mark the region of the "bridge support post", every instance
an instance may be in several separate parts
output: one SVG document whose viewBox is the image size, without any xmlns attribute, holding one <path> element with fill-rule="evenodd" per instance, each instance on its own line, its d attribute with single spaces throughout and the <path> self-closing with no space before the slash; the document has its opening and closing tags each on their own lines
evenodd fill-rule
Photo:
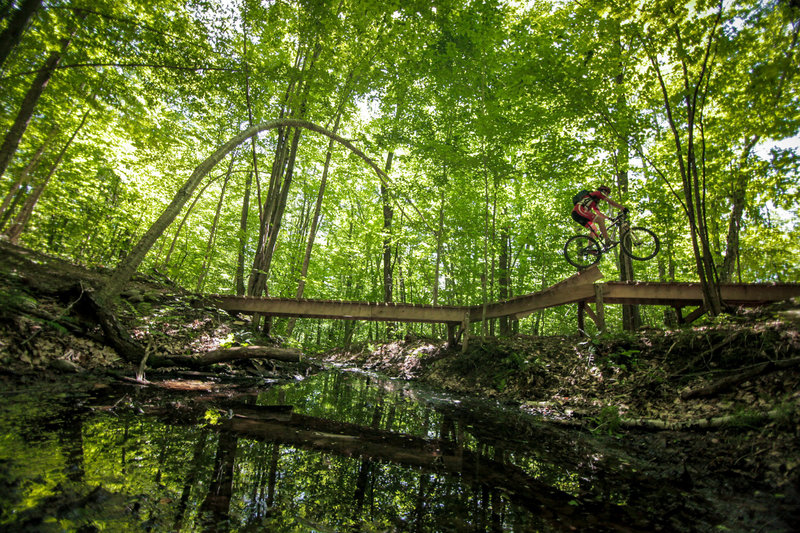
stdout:
<svg viewBox="0 0 800 533">
<path fill-rule="evenodd" d="M 470 316 L 470 312 L 466 310 L 461 326 L 462 338 L 461 342 L 462 346 L 461 349 L 462 353 L 466 353 L 468 348 L 469 340 Z"/>
<path fill-rule="evenodd" d="M 456 344 L 456 329 L 458 325 L 457 323 L 447 323 L 447 344 L 448 348 L 454 348 Z"/>
<path fill-rule="evenodd" d="M 601 333 L 605 332 L 606 327 L 604 314 L 603 291 L 603 284 L 594 284 L 595 298 L 595 321 L 598 331 Z"/>
<path fill-rule="evenodd" d="M 578 302 L 578 334 L 583 337 L 588 336 L 586 333 L 585 320 L 587 316 L 596 324 L 598 329 L 600 329 L 598 318 L 593 309 L 589 306 L 587 301 Z"/>
</svg>

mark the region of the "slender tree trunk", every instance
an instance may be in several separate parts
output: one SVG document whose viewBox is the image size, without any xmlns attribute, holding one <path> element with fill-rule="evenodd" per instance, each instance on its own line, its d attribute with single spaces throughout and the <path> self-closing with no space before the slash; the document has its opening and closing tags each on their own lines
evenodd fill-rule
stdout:
<svg viewBox="0 0 800 533">
<path fill-rule="evenodd" d="M 327 182 L 331 159 L 332 160 L 333 140 L 330 140 L 326 156 L 322 175 L 311 223 L 311 227 L 306 245 L 296 293 L 296 298 L 302 298 L 313 248 L 321 217 L 321 209 Z M 296 324 L 296 317 L 290 319 L 285 333 L 286 337 L 290 337 Z M 338 113 L 335 124 L 332 132 L 337 133 L 340 121 L 341 113 Z"/>
<path fill-rule="evenodd" d="M 3 176 L 15 154 L 24 133 L 32 117 L 39 99 L 56 69 L 68 47 L 72 38 L 71 36 L 61 40 L 60 49 L 52 51 L 34 79 L 23 100 L 14 122 L 8 131 L 0 148 L 0 177 Z"/>
<path fill-rule="evenodd" d="M 499 265 L 498 296 L 500 300 L 507 300 L 509 297 L 510 277 L 509 260 L 509 235 L 508 228 L 503 227 L 500 234 L 500 252 L 498 260 Z M 511 332 L 510 327 L 509 317 L 504 316 L 499 319 L 500 327 L 500 335 L 505 337 L 510 336 Z"/>
<path fill-rule="evenodd" d="M 384 302 L 389 303 L 393 301 L 393 273 L 392 250 L 392 224 L 394 212 L 392 202 L 390 196 L 391 192 L 385 184 L 381 184 L 381 196 L 383 208 L 383 242 L 382 246 L 383 270 L 383 290 Z M 394 154 L 391 150 L 387 155 L 384 170 L 387 175 L 390 172 Z M 395 326 L 394 322 L 386 322 L 386 334 L 388 340 L 394 336 Z"/>
<path fill-rule="evenodd" d="M 168 266 L 177 241 L 183 227 L 186 221 L 192 212 L 195 206 L 206 190 L 207 188 L 217 180 L 219 176 L 212 178 L 203 186 L 189 206 L 179 224 L 174 235 L 167 253 L 164 259 L 160 264 L 164 267 Z"/>
<path fill-rule="evenodd" d="M 48 174 L 26 200 L 26 202 L 11 225 L 6 232 L 6 234 L 11 242 L 16 244 L 24 230 L 44 190 L 60 164 L 67 150 L 74 140 L 77 135 L 84 125 L 91 111 L 90 109 L 84 115 L 80 123 L 71 136 L 58 155 Z"/>
<path fill-rule="evenodd" d="M 19 42 L 27 26 L 29 21 L 34 14 L 41 6 L 43 0 L 23 0 L 18 9 L 14 12 L 9 21 L 8 25 L 0 34 L 0 70 L 2 68 L 9 55 L 13 49 Z"/>
<path fill-rule="evenodd" d="M 288 155 L 288 135 L 292 132 L 290 128 L 278 127 L 277 132 L 277 139 L 269 186 L 267 190 L 266 198 L 262 198 L 259 189 L 259 236 L 247 287 L 247 296 L 260 296 L 266 288 L 267 262 L 267 250 L 272 230 L 270 226 L 273 219 L 273 214 L 277 206 L 280 188 L 285 171 L 285 165 Z M 286 100 L 291 96 L 287 91 Z M 281 113 L 281 118 L 285 113 L 285 108 Z M 257 321 L 253 326 L 257 326 Z"/>
<path fill-rule="evenodd" d="M 4 230 L 9 220 L 11 219 L 13 214 L 16 213 L 20 205 L 24 202 L 25 198 L 25 194 L 20 190 L 14 197 L 5 213 L 0 216 L 0 231 Z"/>
<path fill-rule="evenodd" d="M 196 286 L 196 292 L 202 292 L 208 268 L 210 268 L 211 261 L 213 256 L 218 224 L 224 200 L 225 194 L 233 168 L 235 158 L 232 155 L 227 174 L 224 180 L 210 231 L 203 262 Z"/>
<path fill-rule="evenodd" d="M 615 79 L 615 83 L 618 88 L 618 95 L 616 105 L 616 111 L 622 120 L 618 131 L 616 157 L 616 173 L 618 189 L 623 196 L 628 193 L 629 183 L 629 147 L 630 135 L 628 123 L 626 119 L 629 109 L 628 103 L 623 89 L 625 80 L 624 62 L 622 58 L 623 50 L 619 27 L 617 25 L 616 30 L 617 34 L 616 47 L 620 58 L 618 63 L 619 73 Z M 641 326 L 641 313 L 638 305 L 632 304 L 623 304 L 622 311 L 623 330 L 628 331 L 635 331 Z M 632 259 L 620 251 L 619 258 L 620 281 L 633 281 L 635 278 Z"/>
<path fill-rule="evenodd" d="M 701 182 L 696 153 L 695 134 L 698 126 L 702 126 L 702 115 L 698 116 L 704 95 L 702 92 L 706 82 L 708 61 L 714 42 L 714 37 L 721 15 L 720 11 L 708 38 L 702 70 L 693 86 L 688 77 L 689 69 L 685 63 L 682 64 L 684 77 L 683 98 L 686 111 L 686 127 L 680 127 L 675 120 L 670 96 L 656 57 L 652 52 L 648 52 L 650 61 L 658 78 L 669 125 L 672 132 L 675 145 L 675 156 L 682 179 L 684 208 L 688 219 L 697 272 L 703 293 L 704 307 L 710 315 L 715 316 L 721 312 L 722 301 L 718 278 L 708 237 L 707 227 L 705 223 L 705 181 Z M 674 26 L 678 49 L 684 54 L 682 39 L 678 27 Z M 682 138 L 685 129 L 686 135 L 685 148 Z"/>
<path fill-rule="evenodd" d="M 237 295 L 242 296 L 247 292 L 244 279 L 244 271 L 246 247 L 248 242 L 247 227 L 249 212 L 250 197 L 253 175 L 255 175 L 256 183 L 259 192 L 258 197 L 258 203 L 259 213 L 261 213 L 261 206 L 259 170 L 256 147 L 256 135 L 250 138 L 253 171 L 247 174 L 240 222 L 239 243 L 235 281 L 235 288 Z M 243 53 L 245 76 L 245 91 L 249 128 L 254 126 L 250 89 L 250 75 L 247 50 L 249 39 L 248 34 L 247 15 L 246 10 L 243 14 Z"/>
<path fill-rule="evenodd" d="M 49 146 L 55 137 L 57 130 L 53 128 L 45 141 L 41 144 L 28 163 L 21 171 L 17 179 L 12 185 L 9 191 L 6 195 L 0 207 L 0 216 L 5 217 L 5 214 L 15 197 L 23 186 L 27 185 L 30 179 L 30 175 L 37 166 L 47 146 Z M 1 229 L 3 224 L 0 224 Z"/>
<path fill-rule="evenodd" d="M 265 209 L 265 213 L 269 213 L 271 218 L 268 224 L 266 233 L 267 239 L 260 262 L 260 267 L 257 277 L 257 283 L 251 296 L 259 296 L 266 291 L 270 267 L 277 243 L 277 238 L 281 227 L 283 214 L 286 207 L 293 177 L 293 173 L 297 150 L 301 134 L 300 129 L 295 129 L 289 153 L 285 176 L 281 185 L 275 188 L 274 197 L 269 209 Z"/>
<path fill-rule="evenodd" d="M 301 128 L 293 129 L 289 128 L 284 131 L 279 129 L 279 139 L 271 177 L 270 185 L 262 216 L 259 242 L 248 288 L 248 295 L 259 296 L 264 293 L 268 294 L 267 285 L 271 263 L 291 183 L 298 144 L 301 136 Z M 299 101 L 291 115 L 300 117 L 304 116 L 308 98 L 309 84 L 307 80 L 302 80 L 298 83 L 292 82 L 287 89 L 281 116 L 289 109 L 294 94 Z M 303 73 L 312 68 L 322 50 L 321 43 L 316 43 L 311 54 L 300 45 L 294 66 Z M 292 140 L 291 145 L 287 148 L 290 136 Z M 254 325 L 257 326 L 258 321 L 254 320 Z"/>
<path fill-rule="evenodd" d="M 720 268 L 720 281 L 725 282 L 730 282 L 739 257 L 739 240 L 741 224 L 746 203 L 746 193 L 748 182 L 748 176 L 746 168 L 747 161 L 753 148 L 760 139 L 760 135 L 753 135 L 745 144 L 740 155 L 735 178 L 732 184 L 731 197 L 732 207 L 728 227 L 724 260 Z"/>
<path fill-rule="evenodd" d="M 240 223 L 239 236 L 239 243 L 237 259 L 237 268 L 235 278 L 235 289 L 238 296 L 244 295 L 246 291 L 244 280 L 244 272 L 245 256 L 247 244 L 247 225 L 249 210 L 249 202 L 252 183 L 253 171 L 247 173 Z"/>
<path fill-rule="evenodd" d="M 486 145 L 482 145 L 482 152 L 483 166 L 482 171 L 484 179 L 484 212 L 483 269 L 481 275 L 481 299 L 482 303 L 481 320 L 481 334 L 484 340 L 488 333 L 486 317 L 487 307 L 489 298 L 487 285 L 488 281 L 489 257 L 489 243 L 491 239 L 490 230 L 490 207 L 489 184 L 489 174 L 487 166 Z"/>
<path fill-rule="evenodd" d="M 620 191 L 621 195 L 627 194 L 629 185 L 628 174 L 628 160 L 629 154 L 626 142 L 621 142 L 617 154 L 618 161 L 617 174 L 617 184 Z M 639 306 L 635 304 L 623 304 L 622 309 L 623 329 L 626 331 L 636 331 L 641 325 L 641 315 Z M 620 281 L 633 281 L 635 278 L 632 259 L 621 251 L 619 255 L 620 277 Z M 625 238 L 630 239 L 630 235 Z M 622 238 L 621 233 L 618 237 Z"/>
<path fill-rule="evenodd" d="M 441 267 L 443 247 L 444 223 L 445 201 L 445 196 L 444 187 L 440 187 L 440 194 L 439 219 L 436 234 L 436 245 L 435 262 L 434 277 L 432 287 L 432 303 L 434 306 L 439 305 L 439 280 L 441 273 Z M 437 324 L 432 324 L 432 334 L 435 338 L 438 335 Z"/>
</svg>

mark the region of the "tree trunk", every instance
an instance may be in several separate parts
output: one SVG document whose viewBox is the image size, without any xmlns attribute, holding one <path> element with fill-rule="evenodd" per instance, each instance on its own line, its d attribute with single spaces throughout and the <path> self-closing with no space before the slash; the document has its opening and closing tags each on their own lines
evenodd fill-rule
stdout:
<svg viewBox="0 0 800 533">
<path fill-rule="evenodd" d="M 501 301 L 509 298 L 510 277 L 509 258 L 509 235 L 508 228 L 504 227 L 501 231 L 500 238 L 500 254 L 498 259 L 499 267 L 498 292 L 498 296 Z M 504 316 L 499 319 L 500 329 L 500 335 L 506 337 L 511 334 L 509 317 Z"/>
<path fill-rule="evenodd" d="M 257 263 L 254 263 L 254 275 L 251 279 L 251 289 L 248 294 L 252 296 L 260 296 L 267 292 L 267 284 L 272 260 L 276 248 L 278 235 L 280 230 L 284 211 L 288 200 L 288 196 L 291 186 L 296 155 L 301 133 L 298 127 L 294 132 L 289 152 L 284 177 L 280 180 L 276 180 L 276 185 L 272 190 L 264 209 L 265 217 L 269 217 L 262 226 L 263 237 L 259 240 L 263 243 L 261 251 L 256 258 Z"/>
<path fill-rule="evenodd" d="M 172 361 L 180 364 L 184 364 L 193 368 L 209 366 L 213 364 L 250 359 L 272 359 L 289 362 L 296 362 L 300 361 L 302 353 L 297 350 L 280 348 L 268 346 L 247 346 L 245 347 L 236 347 L 225 349 L 220 349 L 202 353 L 197 356 L 179 357 L 173 358 Z"/>
<path fill-rule="evenodd" d="M 190 215 L 193 209 L 207 188 L 217 180 L 219 176 L 212 178 L 203 186 L 189 206 L 176 229 L 175 233 L 171 242 L 170 247 L 164 259 L 161 263 L 162 267 L 167 267 L 169 263 L 180 233 L 186 221 Z M 165 227 L 164 231 L 166 231 Z"/>
<path fill-rule="evenodd" d="M 314 243 L 318 229 L 321 216 L 321 208 L 326 187 L 333 147 L 333 140 L 330 139 L 322 175 L 310 228 L 308 239 L 306 245 L 296 293 L 296 298 L 302 298 Z M 292 317 L 289 322 L 285 333 L 286 337 L 290 337 L 296 324 L 296 318 Z M 336 133 L 339 126 L 339 120 L 342 114 L 338 114 L 334 127 L 333 132 Z"/>
<path fill-rule="evenodd" d="M 439 305 L 439 282 L 442 257 L 444 221 L 445 203 L 445 196 L 444 187 L 440 187 L 440 194 L 439 219 L 436 235 L 436 245 L 435 262 L 434 277 L 432 287 L 432 305 Z M 437 324 L 432 324 L 432 336 L 437 337 Z"/>
<path fill-rule="evenodd" d="M 301 135 L 300 127 L 294 130 L 289 128 L 280 131 L 271 177 L 270 185 L 262 216 L 259 242 L 248 287 L 248 295 L 259 296 L 263 293 L 268 293 L 267 286 L 270 268 L 292 179 L 297 149 Z M 291 82 L 288 86 L 281 115 L 287 114 L 294 93 L 299 103 L 289 115 L 303 117 L 308 99 L 309 83 L 301 78 L 299 82 Z M 320 44 L 316 43 L 310 56 L 302 46 L 298 49 L 294 66 L 303 73 L 312 67 L 318 58 L 322 48 Z M 291 146 L 287 148 L 290 135 L 292 139 Z M 258 320 L 255 316 L 254 326 L 258 326 Z"/>
<path fill-rule="evenodd" d="M 252 136 L 251 141 L 251 150 L 253 170 L 247 175 L 240 222 L 239 245 L 237 260 L 237 269 L 235 277 L 235 289 L 238 296 L 246 294 L 247 289 L 245 285 L 244 276 L 245 253 L 247 244 L 247 225 L 249 213 L 250 196 L 253 175 L 255 175 L 256 183 L 258 190 L 258 203 L 259 213 L 261 217 L 261 204 L 259 170 L 256 147 L 256 136 Z M 252 128 L 254 124 L 250 90 L 250 81 L 249 64 L 247 60 L 247 46 L 249 42 L 246 11 L 243 15 L 243 53 L 245 77 L 245 92 L 248 115 L 248 125 Z"/>
<path fill-rule="evenodd" d="M 196 292 L 202 292 L 207 271 L 210 266 L 211 260 L 213 256 L 218 224 L 221 211 L 224 202 L 224 198 L 227 187 L 233 168 L 235 157 L 232 155 L 228 170 L 223 183 L 219 199 L 210 231 L 203 262 L 196 286 Z"/>
<path fill-rule="evenodd" d="M 726 242 L 726 252 L 719 274 L 721 282 L 730 282 L 739 257 L 739 239 L 741 224 L 746 203 L 746 193 L 748 182 L 748 176 L 746 168 L 747 161 L 754 146 L 760 139 L 760 135 L 753 135 L 746 143 L 739 158 L 735 179 L 732 185 L 731 198 L 732 203 Z"/>
<path fill-rule="evenodd" d="M 628 191 L 628 157 L 629 155 L 627 142 L 620 143 L 617 155 L 618 160 L 617 175 L 617 182 L 621 195 L 625 195 Z M 623 304 L 622 309 L 623 329 L 626 331 L 636 331 L 641 325 L 641 316 L 639 304 Z M 620 252 L 619 255 L 620 277 L 620 281 L 633 281 L 635 278 L 632 259 L 627 254 Z M 630 239 L 630 235 L 624 238 Z M 618 237 L 622 238 L 621 233 Z"/>
<path fill-rule="evenodd" d="M 237 268 L 235 278 L 235 289 L 238 296 L 244 295 L 246 290 L 244 279 L 244 271 L 245 255 L 247 243 L 247 225 L 249 210 L 249 202 L 253 173 L 252 171 L 247 174 L 245 186 L 245 190 L 243 199 L 239 233 L 239 245 L 237 257 Z"/>
<path fill-rule="evenodd" d="M 384 302 L 389 303 L 393 301 L 393 273 L 392 250 L 392 222 L 394 212 L 390 195 L 390 190 L 385 184 L 381 184 L 381 195 L 383 210 L 383 237 L 382 241 L 383 290 Z M 386 322 L 386 339 L 390 339 L 394 336 L 395 326 L 394 322 Z M 391 150 L 387 155 L 384 170 L 387 175 L 390 172 L 394 154 Z"/>
<path fill-rule="evenodd" d="M 6 195 L 0 207 L 0 215 L 4 220 L 7 219 L 6 213 L 15 197 L 23 186 L 29 182 L 31 174 L 38 164 L 46 148 L 53 140 L 58 130 L 53 128 L 44 142 L 38 148 L 26 166 L 21 171 L 17 179 L 12 185 L 9 191 Z M 0 223 L 0 230 L 4 225 Z"/>
<path fill-rule="evenodd" d="M 61 46 L 59 50 L 52 51 L 34 79 L 22 102 L 13 124 L 8 131 L 0 148 L 0 177 L 3 176 L 15 154 L 24 133 L 32 117 L 38 101 L 70 43 L 72 36 L 61 40 Z"/>
<path fill-rule="evenodd" d="M 89 110 L 84 115 L 80 123 L 59 153 L 48 174 L 26 200 L 22 208 L 13 222 L 5 233 L 11 242 L 16 244 L 25 228 L 43 192 L 59 165 L 65 153 L 87 120 L 91 110 Z"/>
<path fill-rule="evenodd" d="M 43 0 L 23 0 L 18 9 L 13 13 L 7 26 L 0 35 L 0 68 L 1 70 L 10 53 L 19 42 L 24 31 L 29 21 L 34 14 L 41 6 Z"/>
<path fill-rule="evenodd" d="M 629 176 L 628 172 L 630 155 L 629 143 L 630 139 L 630 129 L 628 125 L 627 117 L 630 112 L 624 89 L 625 75 L 625 63 L 623 57 L 623 47 L 621 37 L 621 31 L 617 23 L 615 27 L 616 39 L 616 49 L 618 56 L 618 65 L 619 73 L 615 78 L 618 94 L 616 102 L 616 112 L 619 117 L 617 131 L 617 145 L 615 155 L 616 179 L 619 192 L 623 196 L 628 193 L 629 183 Z M 623 329 L 627 331 L 635 331 L 641 324 L 641 316 L 639 306 L 634 304 L 623 304 L 622 309 Z M 631 281 L 635 279 L 632 259 L 620 251 L 619 258 L 620 281 Z"/>
</svg>

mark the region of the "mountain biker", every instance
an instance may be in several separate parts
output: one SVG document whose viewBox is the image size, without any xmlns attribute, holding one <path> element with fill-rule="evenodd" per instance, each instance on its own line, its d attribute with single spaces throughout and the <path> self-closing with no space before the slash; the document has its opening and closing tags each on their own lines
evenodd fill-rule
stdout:
<svg viewBox="0 0 800 533">
<path fill-rule="evenodd" d="M 579 224 L 589 229 L 593 238 L 598 239 L 597 229 L 595 225 L 596 220 L 607 247 L 611 244 L 611 240 L 608 235 L 604 221 L 606 219 L 611 220 L 611 218 L 602 213 L 596 204 L 601 200 L 616 208 L 628 212 L 627 208 L 609 198 L 611 190 L 607 185 L 601 185 L 594 191 L 587 194 L 580 200 L 575 205 L 571 214 L 572 218 Z"/>
</svg>

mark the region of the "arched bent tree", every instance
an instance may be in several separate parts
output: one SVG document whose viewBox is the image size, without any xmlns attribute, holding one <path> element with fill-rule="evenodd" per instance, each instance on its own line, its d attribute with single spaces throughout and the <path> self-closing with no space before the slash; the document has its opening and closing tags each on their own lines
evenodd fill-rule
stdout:
<svg viewBox="0 0 800 533">
<path fill-rule="evenodd" d="M 104 306 L 110 305 L 133 275 L 148 252 L 157 240 L 177 216 L 207 173 L 228 154 L 238 146 L 258 133 L 280 127 L 292 127 L 303 128 L 320 133 L 345 146 L 362 159 L 374 170 L 385 185 L 389 186 L 389 177 L 371 159 L 345 139 L 311 122 L 297 119 L 279 119 L 252 126 L 245 130 L 223 145 L 197 167 L 159 217 L 143 235 L 129 253 L 117 266 L 109 279 L 96 296 L 97 302 Z"/>
</svg>

